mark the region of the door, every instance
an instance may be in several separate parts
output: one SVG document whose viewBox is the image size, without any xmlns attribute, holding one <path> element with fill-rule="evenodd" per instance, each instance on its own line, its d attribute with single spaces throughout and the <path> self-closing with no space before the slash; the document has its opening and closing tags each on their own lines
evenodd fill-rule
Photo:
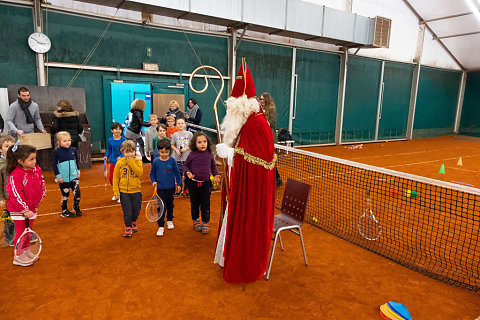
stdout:
<svg viewBox="0 0 480 320">
<path fill-rule="evenodd" d="M 144 120 L 148 122 L 148 118 L 152 111 L 151 96 L 151 88 L 150 84 L 130 83 L 110 83 L 111 89 L 112 105 L 111 103 L 112 113 L 112 122 L 118 122 L 124 125 L 130 110 L 131 103 L 136 99 L 141 99 L 145 100 Z"/>
</svg>

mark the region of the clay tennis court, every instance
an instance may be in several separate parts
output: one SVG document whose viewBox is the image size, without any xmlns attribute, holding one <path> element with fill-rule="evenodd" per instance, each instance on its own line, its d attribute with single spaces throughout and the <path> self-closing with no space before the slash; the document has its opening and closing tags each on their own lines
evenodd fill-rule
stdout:
<svg viewBox="0 0 480 320">
<path fill-rule="evenodd" d="M 379 306 L 387 301 L 401 302 L 407 306 L 414 319 L 474 319 L 480 316 L 480 296 L 476 293 L 432 279 L 319 229 L 310 224 L 304 225 L 303 230 L 309 266 L 304 265 L 298 238 L 288 233 L 284 234 L 285 252 L 277 251 L 269 281 L 261 280 L 244 286 L 226 284 L 222 278 L 222 270 L 212 263 L 215 248 L 220 196 L 218 192 L 212 194 L 212 210 L 211 233 L 206 236 L 192 230 L 189 199 L 182 197 L 175 200 L 175 230 L 166 230 L 164 237 L 155 237 L 157 225 L 147 222 L 142 213 L 139 220 L 140 231 L 129 239 L 123 238 L 123 216 L 119 205 L 111 200 L 111 186 L 104 190 L 103 167 L 102 163 L 94 163 L 93 168 L 82 172 L 81 184 L 83 217 L 72 219 L 60 219 L 60 193 L 52 172 L 44 172 L 48 191 L 34 226 L 44 243 L 41 259 L 33 267 L 21 268 L 12 265 L 13 248 L 0 248 L 0 265 L 2 269 L 0 318 L 7 319 L 188 319 L 291 319 L 380 319 Z M 315 148 L 317 152 L 437 179 L 480 185 L 480 143 L 473 138 L 449 137 L 385 143 L 365 144 L 362 149 L 347 149 L 343 146 Z M 145 163 L 142 190 L 145 205 L 152 191 L 148 179 L 150 165 Z M 445 175 L 438 174 L 441 163 L 445 164 Z M 460 156 L 463 160 L 463 166 L 456 165 Z"/>
</svg>

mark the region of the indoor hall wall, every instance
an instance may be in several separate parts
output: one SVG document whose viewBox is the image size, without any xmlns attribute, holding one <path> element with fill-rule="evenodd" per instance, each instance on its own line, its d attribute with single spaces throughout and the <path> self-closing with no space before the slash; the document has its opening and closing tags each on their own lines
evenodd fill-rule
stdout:
<svg viewBox="0 0 480 320">
<path fill-rule="evenodd" d="M 471 72 L 467 73 L 466 85 L 461 118 L 460 127 L 460 133 L 469 135 L 480 136 L 480 71 L 475 72 Z"/>
<path fill-rule="evenodd" d="M 461 72 L 444 70 L 421 66 L 418 89 L 418 93 L 415 112 L 413 138 L 419 138 L 436 136 L 450 134 L 454 134 L 454 126 L 458 96 L 461 78 Z"/>
<path fill-rule="evenodd" d="M 253 78 L 257 95 L 258 96 L 264 92 L 268 92 L 274 100 L 278 114 L 277 119 L 276 128 L 288 128 L 288 124 L 290 100 L 291 74 L 292 72 L 292 58 L 293 50 L 292 48 L 242 40 L 237 49 L 236 55 L 237 59 L 236 64 L 237 68 L 236 73 L 241 63 L 242 57 L 245 57 L 248 66 Z"/>
<path fill-rule="evenodd" d="M 338 95 L 340 64 L 340 56 L 336 54 L 297 49 L 296 56 L 296 65 L 297 83 L 295 119 L 293 121 L 293 138 L 297 144 L 314 144 L 333 143 L 335 140 L 335 133 Z"/>
<path fill-rule="evenodd" d="M 35 54 L 29 47 L 27 43 L 28 36 L 34 31 L 33 22 L 33 9 L 8 5 L 0 4 L 0 86 L 5 88 L 10 84 L 14 84 L 37 85 L 36 62 Z"/>
<path fill-rule="evenodd" d="M 157 63 L 161 71 L 190 73 L 200 64 L 183 33 L 117 23 L 112 23 L 108 31 L 89 61 L 88 65 L 121 67 L 141 69 L 143 61 Z M 64 14 L 49 12 L 47 17 L 44 13 L 45 27 L 52 42 L 52 48 L 49 54 L 49 61 L 66 63 L 81 64 L 102 33 L 108 22 L 101 20 Z M 104 107 L 102 79 L 104 75 L 115 75 L 110 72 L 90 71 L 84 70 L 71 87 L 85 87 L 87 99 L 87 111 L 92 127 L 92 139 L 97 150 L 100 141 L 105 141 L 106 132 L 104 114 Z M 187 34 L 202 63 L 214 66 L 223 74 L 227 74 L 227 39 L 218 37 Z M 76 71 L 69 69 L 49 68 L 49 84 L 57 86 L 67 86 Z M 214 125 L 211 97 L 210 91 L 207 95 L 193 95 L 204 112 L 201 125 L 210 126 Z M 159 76 L 122 74 L 120 78 L 127 76 L 162 80 Z M 151 57 L 147 57 L 147 48 L 151 48 Z"/>
</svg>

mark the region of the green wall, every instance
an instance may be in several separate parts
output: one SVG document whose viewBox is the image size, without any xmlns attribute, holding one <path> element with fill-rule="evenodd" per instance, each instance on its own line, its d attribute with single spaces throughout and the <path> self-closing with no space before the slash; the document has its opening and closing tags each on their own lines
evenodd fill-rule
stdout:
<svg viewBox="0 0 480 320">
<path fill-rule="evenodd" d="M 26 8 L 0 4 L 0 41 L 1 45 L 0 50 L 0 87 L 6 87 L 10 84 L 14 84 L 37 85 L 36 60 L 34 52 L 30 49 L 27 43 L 28 36 L 33 32 L 33 20 L 32 16 L 33 12 L 31 8 Z"/>
<path fill-rule="evenodd" d="M 296 56 L 297 89 L 296 98 L 296 113 L 293 122 L 293 137 L 296 142 L 300 144 L 309 144 L 332 143 L 335 141 L 335 134 L 340 62 L 340 55 L 334 54 L 297 49 Z"/>
<path fill-rule="evenodd" d="M 377 115 L 379 87 L 381 72 L 381 61 L 356 57 L 351 56 L 348 60 L 346 88 L 342 140 L 343 141 L 360 141 L 373 140 L 375 136 L 376 116 Z"/>
<path fill-rule="evenodd" d="M 265 44 L 250 41 L 242 40 L 237 48 L 236 74 L 240 66 L 242 57 L 246 58 L 247 65 L 252 74 L 257 96 L 261 95 L 263 92 L 267 92 L 271 95 L 275 102 L 278 114 L 277 123 L 277 128 L 284 128 L 288 127 L 288 121 L 290 94 L 290 87 L 292 55 L 292 48 Z"/>
<path fill-rule="evenodd" d="M 449 134 L 453 134 L 456 110 L 461 76 L 461 72 L 443 70 L 421 66 L 418 90 L 414 122 L 414 137 L 428 137 Z"/>
<path fill-rule="evenodd" d="M 467 77 L 465 90 L 465 94 L 463 103 L 461 120 L 460 125 L 460 133 L 472 135 L 476 136 L 480 136 L 480 72 L 470 72 L 472 73 L 467 73 Z"/>
</svg>

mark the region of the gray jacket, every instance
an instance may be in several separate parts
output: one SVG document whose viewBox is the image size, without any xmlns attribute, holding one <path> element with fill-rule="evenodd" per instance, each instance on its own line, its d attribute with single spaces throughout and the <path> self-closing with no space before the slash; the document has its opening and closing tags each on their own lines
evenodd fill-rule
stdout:
<svg viewBox="0 0 480 320">
<path fill-rule="evenodd" d="M 34 124 L 32 123 L 30 124 L 26 122 L 26 118 L 24 112 L 21 108 L 17 100 L 11 104 L 8 109 L 8 113 L 5 122 L 7 123 L 9 130 L 16 134 L 17 130 L 23 130 L 25 134 L 34 132 Z M 39 130 L 43 130 L 44 128 L 40 117 L 38 104 L 32 101 L 28 108 L 33 118 L 36 125 Z"/>
</svg>

